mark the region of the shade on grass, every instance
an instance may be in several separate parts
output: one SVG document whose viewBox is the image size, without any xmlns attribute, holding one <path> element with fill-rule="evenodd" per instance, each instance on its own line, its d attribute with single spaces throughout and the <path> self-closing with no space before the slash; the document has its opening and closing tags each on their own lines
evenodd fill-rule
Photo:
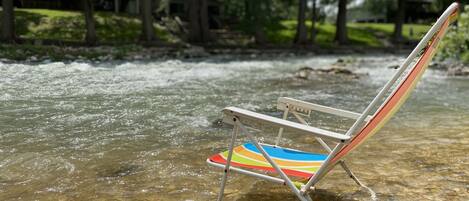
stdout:
<svg viewBox="0 0 469 201">
<path fill-rule="evenodd" d="M 66 41 L 83 41 L 86 33 L 84 16 L 81 12 L 75 11 L 68 11 L 41 9 L 15 9 L 16 21 L 16 32 L 20 37 L 34 39 L 44 39 Z M 109 12 L 96 12 L 95 15 L 97 36 L 100 42 L 123 44 L 130 43 L 138 41 L 140 37 L 141 25 L 140 19 L 136 16 L 124 14 L 117 14 Z M 170 42 L 174 39 L 165 29 L 155 24 L 155 31 L 159 39 Z"/>
<path fill-rule="evenodd" d="M 75 11 L 68 11 L 41 9 L 16 9 L 16 31 L 18 35 L 24 38 L 35 39 L 44 39 L 66 41 L 83 41 L 86 33 L 84 16 L 81 12 Z M 136 42 L 140 39 L 141 23 L 138 16 L 121 13 L 118 14 L 110 12 L 96 12 L 95 15 L 97 36 L 100 42 L 120 44 L 127 44 Z M 377 47 L 383 47 L 383 41 L 390 38 L 394 28 L 393 24 L 363 23 L 348 23 L 348 34 L 351 45 L 357 45 Z M 265 26 L 266 35 L 269 42 L 275 44 L 291 44 L 294 38 L 296 29 L 296 20 L 273 21 Z M 322 47 L 332 47 L 336 45 L 333 42 L 335 31 L 335 24 L 325 23 L 317 25 L 318 33 L 316 37 L 316 44 Z M 429 28 L 429 25 L 406 24 L 403 29 L 403 36 L 408 39 L 413 40 L 419 40 Z M 177 40 L 177 37 L 173 36 L 165 29 L 159 26 L 155 23 L 155 32 L 158 38 L 167 42 L 173 42 Z M 245 32 L 248 29 L 240 26 L 235 28 Z M 310 29 L 311 23 L 307 22 L 308 30 Z M 412 28 L 413 35 L 410 34 Z"/>
</svg>

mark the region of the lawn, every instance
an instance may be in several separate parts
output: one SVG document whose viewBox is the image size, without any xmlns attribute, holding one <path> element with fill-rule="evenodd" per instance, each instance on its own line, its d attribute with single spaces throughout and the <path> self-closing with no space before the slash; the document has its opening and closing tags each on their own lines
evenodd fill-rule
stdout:
<svg viewBox="0 0 469 201">
<path fill-rule="evenodd" d="M 347 25 L 348 29 L 348 36 L 352 45 L 359 45 L 377 47 L 383 47 L 383 40 L 389 40 L 393 33 L 394 25 L 392 24 L 364 23 L 350 23 Z M 280 21 L 279 23 L 267 25 L 266 28 L 267 37 L 270 42 L 277 44 L 281 44 L 292 43 L 296 30 L 296 20 Z M 318 33 L 315 40 L 316 44 L 326 47 L 334 46 L 333 40 L 335 35 L 335 24 L 324 23 L 322 24 L 317 24 Z M 403 34 L 406 39 L 411 40 L 419 40 L 426 32 L 430 27 L 429 25 L 413 24 L 406 24 L 403 28 Z M 307 21 L 308 30 L 310 29 L 311 23 Z"/>
<path fill-rule="evenodd" d="M 38 39 L 64 41 L 83 41 L 85 34 L 85 23 L 83 13 L 76 11 L 67 11 L 40 9 L 16 9 L 16 32 L 20 37 L 28 39 Z M 97 36 L 100 42 L 104 43 L 121 44 L 131 44 L 137 42 L 140 37 L 141 23 L 137 16 L 125 14 L 117 14 L 110 12 L 96 12 L 95 15 Z M 393 29 L 393 24 L 361 23 L 348 23 L 348 34 L 351 45 L 378 47 L 383 47 L 383 41 L 388 41 L 392 35 Z M 275 44 L 291 44 L 295 35 L 296 27 L 296 20 L 285 20 L 271 23 L 265 26 L 268 42 Z M 333 41 L 335 32 L 335 25 L 328 23 L 324 23 L 317 26 L 318 32 L 316 39 L 316 43 L 322 47 L 334 47 L 335 45 Z M 410 40 L 416 40 L 420 39 L 430 26 L 428 25 L 406 24 L 403 31 L 404 37 Z M 166 42 L 174 42 L 179 41 L 178 37 L 171 34 L 164 28 L 155 23 L 154 27 L 158 38 Z M 309 21 L 307 24 L 308 30 L 311 25 Z M 237 30 L 246 30 L 239 26 Z"/>
<path fill-rule="evenodd" d="M 20 37 L 28 39 L 42 39 L 66 41 L 83 41 L 86 32 L 84 16 L 81 12 L 73 11 L 66 11 L 42 9 L 15 9 L 16 21 L 16 32 Z M 125 44 L 137 42 L 140 36 L 141 23 L 137 16 L 122 14 L 117 14 L 109 12 L 96 12 L 95 15 L 97 36 L 100 42 L 120 44 Z M 172 42 L 177 39 L 169 34 L 164 28 L 159 26 L 155 23 L 155 31 L 159 39 L 163 41 Z"/>
</svg>

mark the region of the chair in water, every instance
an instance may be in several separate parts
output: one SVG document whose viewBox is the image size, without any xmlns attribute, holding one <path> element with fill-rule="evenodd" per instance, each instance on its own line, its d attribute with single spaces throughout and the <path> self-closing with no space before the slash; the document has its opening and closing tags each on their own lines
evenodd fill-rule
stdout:
<svg viewBox="0 0 469 201">
<path fill-rule="evenodd" d="M 364 186 L 345 163 L 344 157 L 368 138 L 380 130 L 405 101 L 421 77 L 428 65 L 437 50 L 437 45 L 445 34 L 449 26 L 457 17 L 458 3 L 453 3 L 446 10 L 419 43 L 396 72 L 362 113 L 357 113 L 283 97 L 278 99 L 277 108 L 283 111 L 283 119 L 265 115 L 234 107 L 228 107 L 223 110 L 224 115 L 223 122 L 234 126 L 228 151 L 223 152 L 212 156 L 207 159 L 207 164 L 224 169 L 218 200 L 222 200 L 227 178 L 231 171 L 263 179 L 288 186 L 295 195 L 302 201 L 312 200 L 307 192 L 314 189 L 315 184 L 338 164 L 343 168 L 348 175 L 360 186 Z M 355 119 L 354 123 L 345 134 L 338 133 L 314 127 L 308 125 L 302 116 L 310 116 L 312 111 L 320 112 L 347 118 Z M 291 131 L 297 133 L 312 135 L 329 154 L 310 153 L 278 146 L 279 142 L 284 131 Z M 261 144 L 246 127 L 259 124 L 279 128 L 278 134 L 275 145 Z M 235 147 L 235 141 L 239 133 L 245 134 L 251 142 Z M 292 114 L 300 123 L 287 120 L 288 114 Z M 331 147 L 325 141 L 336 144 Z"/>
</svg>

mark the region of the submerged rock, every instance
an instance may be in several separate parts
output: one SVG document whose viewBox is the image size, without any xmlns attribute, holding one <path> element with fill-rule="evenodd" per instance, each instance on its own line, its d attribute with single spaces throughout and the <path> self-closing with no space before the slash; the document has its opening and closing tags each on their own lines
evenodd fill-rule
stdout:
<svg viewBox="0 0 469 201">
<path fill-rule="evenodd" d="M 108 167 L 101 169 L 99 173 L 98 171 L 98 177 L 106 178 L 110 178 L 123 177 L 129 175 L 134 174 L 140 170 L 141 168 L 140 166 L 131 164 L 122 164 L 124 165 L 120 165 Z"/>
</svg>

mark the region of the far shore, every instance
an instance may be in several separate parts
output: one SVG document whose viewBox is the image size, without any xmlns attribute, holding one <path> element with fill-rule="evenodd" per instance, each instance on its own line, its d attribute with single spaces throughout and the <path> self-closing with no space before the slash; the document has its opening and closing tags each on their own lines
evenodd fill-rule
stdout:
<svg viewBox="0 0 469 201">
<path fill-rule="evenodd" d="M 330 47 L 324 48 L 311 45 L 305 46 L 286 45 L 282 46 L 275 45 L 251 46 L 232 46 L 210 45 L 199 46 L 186 44 L 170 45 L 162 44 L 157 46 L 134 45 L 120 45 L 116 46 L 106 45 L 89 47 L 89 46 L 76 45 L 72 46 L 52 45 L 16 44 L 14 45 L 0 45 L 0 62 L 8 63 L 13 62 L 39 63 L 46 62 L 69 61 L 103 62 L 124 60 L 129 61 L 137 61 L 169 59 L 182 59 L 205 58 L 213 56 L 236 56 L 253 59 L 273 56 L 277 57 L 296 56 L 331 55 L 365 55 L 388 54 L 408 54 L 413 48 L 409 45 L 396 48 L 384 47 L 354 46 L 346 46 Z"/>
</svg>

